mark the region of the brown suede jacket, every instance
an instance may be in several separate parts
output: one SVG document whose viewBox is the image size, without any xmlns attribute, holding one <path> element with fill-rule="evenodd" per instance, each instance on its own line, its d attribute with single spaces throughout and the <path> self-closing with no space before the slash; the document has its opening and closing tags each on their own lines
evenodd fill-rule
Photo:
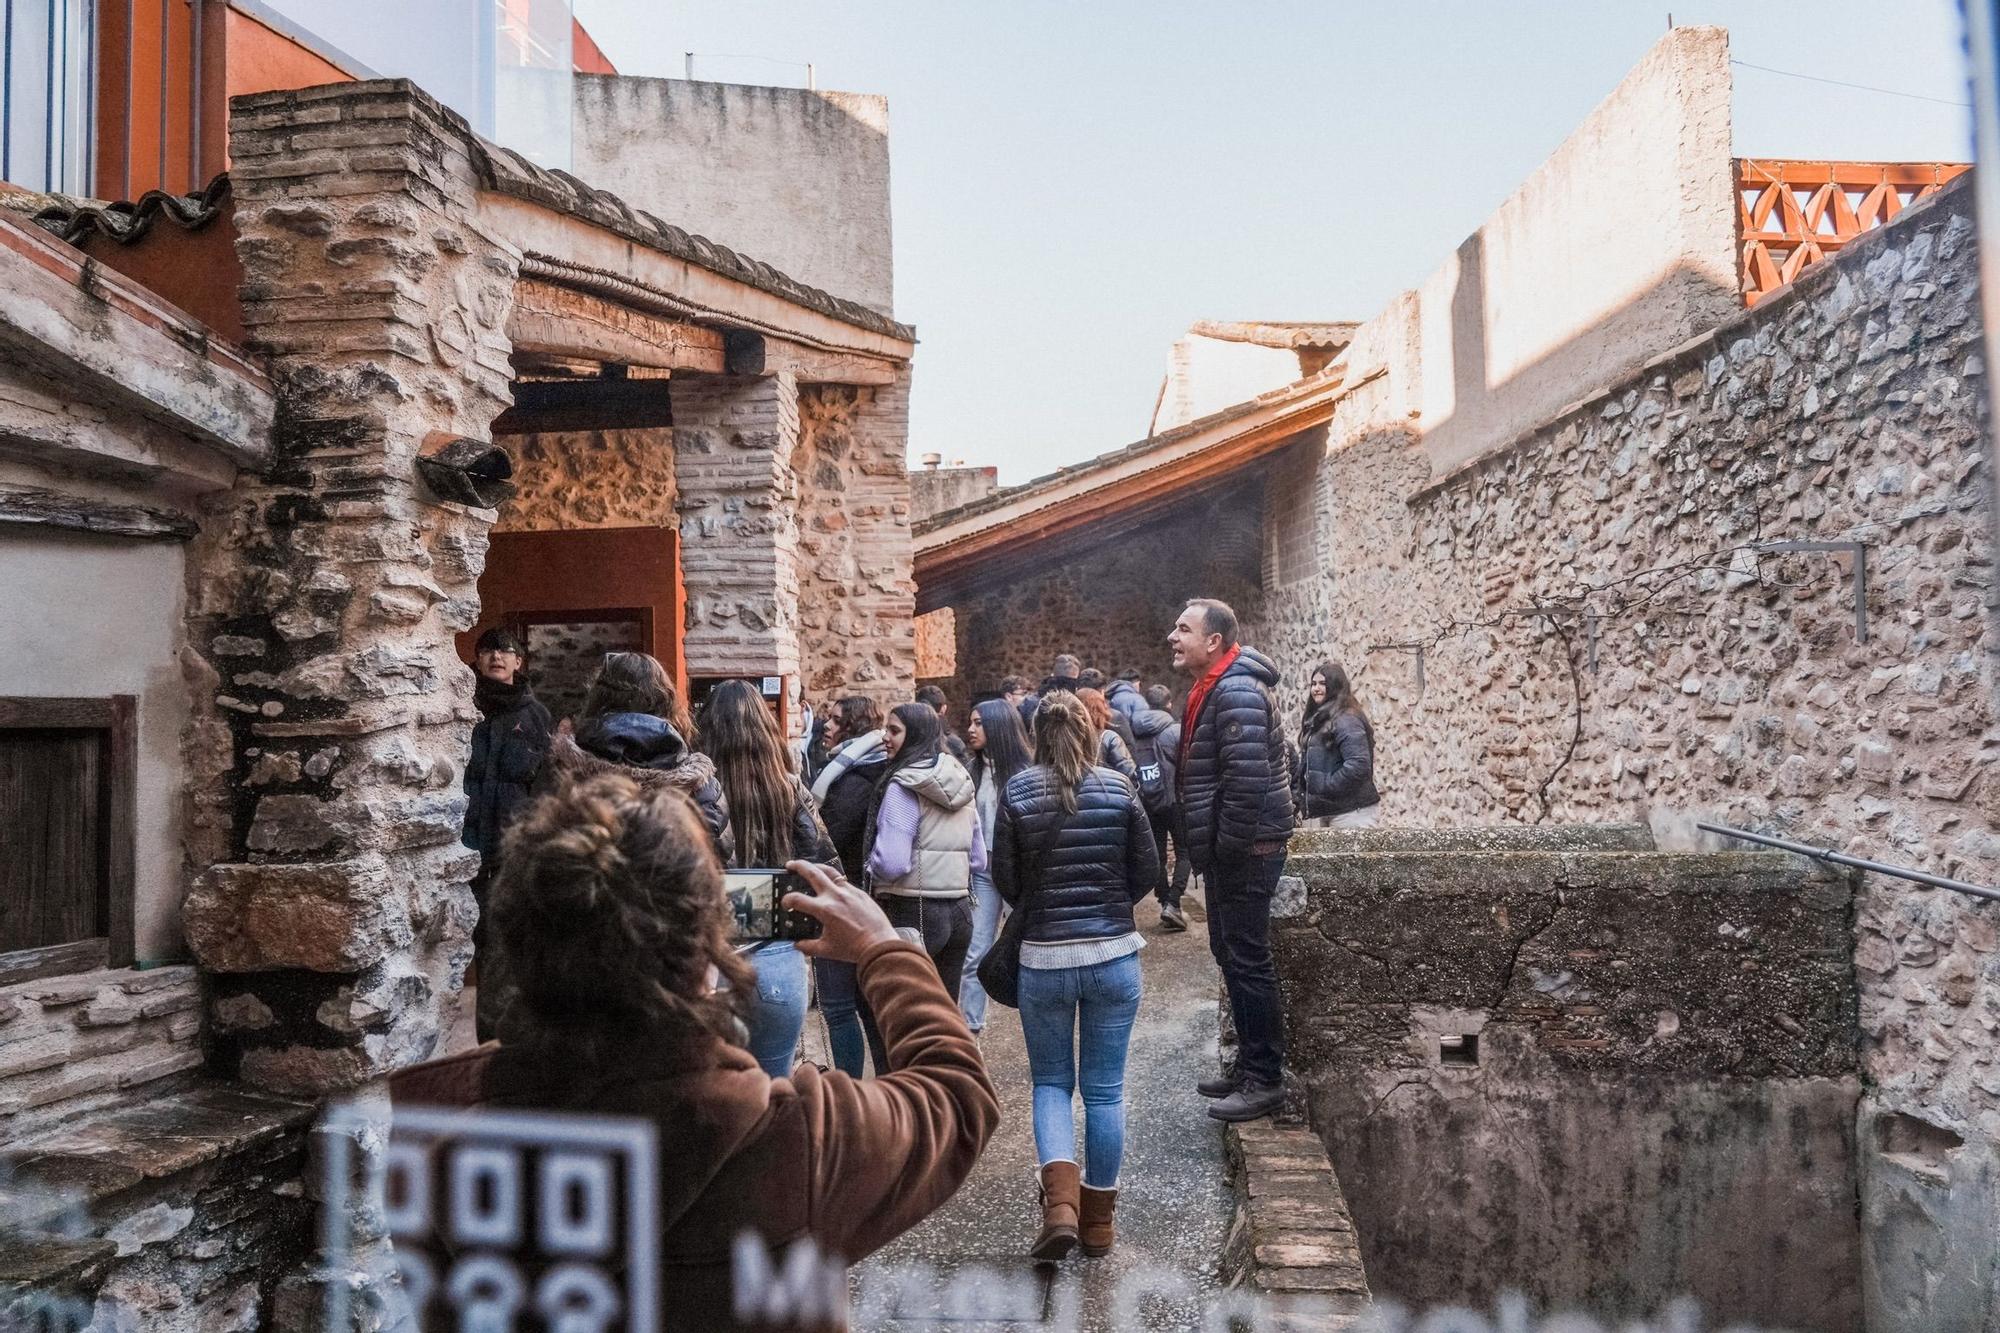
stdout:
<svg viewBox="0 0 2000 1333">
<path fill-rule="evenodd" d="M 649 1119 L 657 1126 L 661 1330 L 824 1329 L 845 1327 L 845 1321 L 738 1322 L 731 1287 L 732 1249 L 740 1233 L 754 1231 L 771 1251 L 773 1271 L 782 1271 L 785 1246 L 810 1235 L 823 1253 L 854 1263 L 914 1226 L 946 1201 L 966 1178 L 998 1123 L 1000 1106 L 977 1047 L 928 957 L 899 939 L 875 946 L 859 963 L 860 990 L 879 1020 L 892 1072 L 866 1081 L 803 1064 L 786 1080 L 766 1077 L 746 1051 L 716 1042 L 706 1057 L 665 1069 L 637 1048 L 613 1070 L 540 1065 L 498 1043 L 400 1072 L 390 1080 L 397 1104 L 535 1109 Z"/>
</svg>

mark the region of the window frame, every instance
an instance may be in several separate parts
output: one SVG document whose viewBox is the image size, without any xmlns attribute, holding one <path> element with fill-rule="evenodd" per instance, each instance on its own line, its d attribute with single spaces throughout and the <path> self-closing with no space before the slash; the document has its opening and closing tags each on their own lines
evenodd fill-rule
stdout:
<svg viewBox="0 0 2000 1333">
<path fill-rule="evenodd" d="M 98 697 L 50 697 L 0 696 L 0 730 L 78 730 L 98 733 L 100 747 L 98 845 L 107 934 L 76 941 L 0 953 L 0 986 L 39 978 L 133 965 L 135 958 L 135 904 L 137 712 L 135 695 L 115 695 Z"/>
</svg>

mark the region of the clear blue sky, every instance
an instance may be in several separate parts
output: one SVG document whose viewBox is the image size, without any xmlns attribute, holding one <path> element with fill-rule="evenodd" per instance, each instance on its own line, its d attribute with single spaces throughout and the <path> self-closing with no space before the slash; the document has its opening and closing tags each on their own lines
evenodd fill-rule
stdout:
<svg viewBox="0 0 2000 1333">
<path fill-rule="evenodd" d="M 803 83 L 803 68 L 710 56 L 730 52 L 817 65 L 819 87 L 886 93 L 891 106 L 897 314 L 919 327 L 911 450 L 999 466 L 1010 484 L 1143 435 L 1172 342 L 1195 318 L 1364 319 L 1431 269 L 1555 147 L 1663 31 L 1667 21 L 1725 25 L 1738 60 L 1957 101 L 1965 99 L 1956 6 L 1949 0 L 1536 0 L 1386 0 L 1286 3 L 1174 0 L 576 0 L 577 13 L 622 72 L 680 77 L 683 51 L 698 51 L 697 77 L 752 83 Z M 1813 158 L 1967 159 L 1967 111 L 1736 68 L 1735 135 L 1737 154 Z"/>
</svg>

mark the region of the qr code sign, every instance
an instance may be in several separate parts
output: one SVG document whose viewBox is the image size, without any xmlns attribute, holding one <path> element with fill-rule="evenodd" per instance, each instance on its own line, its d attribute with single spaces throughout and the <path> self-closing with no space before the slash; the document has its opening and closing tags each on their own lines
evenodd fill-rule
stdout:
<svg viewBox="0 0 2000 1333">
<path fill-rule="evenodd" d="M 363 1242 L 379 1234 L 388 1242 L 401 1293 L 391 1295 L 400 1327 L 465 1333 L 653 1333 L 657 1326 L 656 1139 L 647 1122 L 523 1112 L 444 1110 L 398 1106 L 388 1121 L 354 1108 L 337 1108 L 326 1117 L 323 1189 L 327 1259 L 334 1274 L 353 1272 L 371 1262 Z M 338 1280 L 328 1287 L 328 1315 L 334 1328 L 347 1327 L 352 1288 Z"/>
</svg>

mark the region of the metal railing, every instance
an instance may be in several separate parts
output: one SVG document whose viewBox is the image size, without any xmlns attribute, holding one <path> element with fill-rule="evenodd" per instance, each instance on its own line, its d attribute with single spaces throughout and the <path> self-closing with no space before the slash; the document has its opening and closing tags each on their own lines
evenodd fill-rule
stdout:
<svg viewBox="0 0 2000 1333">
<path fill-rule="evenodd" d="M 1833 864 L 1896 877 L 1933 887 L 1945 889 L 1989 901 L 2000 901 L 2000 890 L 1917 870 L 1850 856 L 1827 848 L 1821 848 L 1791 840 L 1707 822 L 1697 821 L 1696 827 L 1707 832 L 1760 844 Z"/>
</svg>

